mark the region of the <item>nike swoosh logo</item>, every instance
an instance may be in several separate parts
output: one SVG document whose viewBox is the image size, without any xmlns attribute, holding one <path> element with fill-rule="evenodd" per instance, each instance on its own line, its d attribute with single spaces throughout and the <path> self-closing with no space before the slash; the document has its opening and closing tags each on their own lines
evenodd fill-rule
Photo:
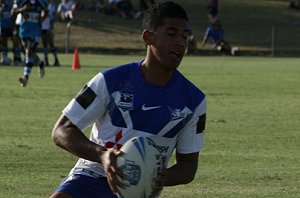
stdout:
<svg viewBox="0 0 300 198">
<path fill-rule="evenodd" d="M 145 111 L 156 109 L 161 108 L 161 106 L 158 106 L 146 107 L 145 104 L 142 106 L 142 110 Z"/>
</svg>

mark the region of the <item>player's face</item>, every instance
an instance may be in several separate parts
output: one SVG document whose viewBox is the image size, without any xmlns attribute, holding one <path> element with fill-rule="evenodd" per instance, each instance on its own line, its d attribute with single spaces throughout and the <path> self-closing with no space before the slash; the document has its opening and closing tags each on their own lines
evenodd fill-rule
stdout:
<svg viewBox="0 0 300 198">
<path fill-rule="evenodd" d="M 157 28 L 157 29 L 153 34 L 152 43 L 150 46 L 152 52 L 154 56 L 160 64 L 163 70 L 172 71 L 176 69 L 179 65 L 185 53 L 188 43 L 188 39 L 190 34 L 189 25 L 187 21 L 183 19 L 175 18 L 166 18 L 163 25 Z"/>
</svg>

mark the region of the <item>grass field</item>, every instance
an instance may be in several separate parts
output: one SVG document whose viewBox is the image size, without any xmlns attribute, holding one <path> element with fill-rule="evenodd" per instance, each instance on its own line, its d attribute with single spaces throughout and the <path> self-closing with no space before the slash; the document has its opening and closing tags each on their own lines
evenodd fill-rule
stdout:
<svg viewBox="0 0 300 198">
<path fill-rule="evenodd" d="M 283 51 L 285 55 L 295 56 L 300 54 L 300 45 L 298 37 L 300 30 L 300 22 L 299 24 L 300 11 L 296 10 L 288 9 L 288 0 L 222 0 L 220 3 L 220 9 L 219 16 L 225 29 L 225 37 L 231 44 L 239 46 L 242 54 L 250 55 L 270 55 L 272 35 L 272 25 L 276 25 L 276 55 L 280 56 Z M 104 54 L 134 54 L 138 51 L 145 50 L 143 43 L 141 40 L 141 20 L 125 20 L 115 15 L 106 15 L 102 13 L 98 13 L 85 11 L 81 11 L 76 14 L 77 23 L 72 25 L 71 32 L 70 46 L 71 50 L 78 47 L 87 52 L 100 52 Z M 193 27 L 193 32 L 198 42 L 198 53 L 205 54 L 212 51 L 212 46 L 208 45 L 202 50 L 201 43 L 206 27 L 210 25 L 207 16 L 207 7 L 208 1 L 182 0 L 174 0 L 182 5 L 187 11 Z M 66 39 L 66 24 L 60 21 L 56 23 L 56 42 L 60 51 L 65 51 Z M 132 0 L 138 9 L 138 0 Z M 160 2 L 164 0 L 156 0 L 156 2 Z"/>
<path fill-rule="evenodd" d="M 228 57 L 224 56 L 216 57 L 202 57 L 188 56 L 184 60 L 180 70 L 192 81 L 207 94 L 208 102 L 208 115 L 205 139 L 205 146 L 202 152 L 198 170 L 195 180 L 187 185 L 169 188 L 165 188 L 162 197 L 169 198 L 227 197 L 250 198 L 256 197 L 289 198 L 299 197 L 300 191 L 300 119 L 300 77 L 299 58 L 268 58 Z M 70 154 L 54 146 L 51 139 L 51 130 L 61 111 L 73 97 L 89 79 L 100 71 L 122 63 L 139 60 L 143 57 L 129 56 L 80 55 L 81 70 L 71 70 L 72 55 L 61 55 L 62 67 L 48 67 L 45 79 L 39 79 L 34 68 L 28 87 L 22 89 L 16 80 L 23 71 L 22 67 L 0 67 L 0 198 L 35 198 L 48 197 L 54 190 L 74 165 L 77 159 Z"/>
</svg>

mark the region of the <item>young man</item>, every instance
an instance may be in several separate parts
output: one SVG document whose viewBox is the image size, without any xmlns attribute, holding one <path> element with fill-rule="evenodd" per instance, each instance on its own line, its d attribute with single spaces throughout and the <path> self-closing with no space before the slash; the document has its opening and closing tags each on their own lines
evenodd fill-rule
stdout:
<svg viewBox="0 0 300 198">
<path fill-rule="evenodd" d="M 209 1 L 208 10 L 208 17 L 209 21 L 213 23 L 214 22 L 218 19 L 219 4 L 219 0 L 209 0 L 208 3 Z"/>
<path fill-rule="evenodd" d="M 42 40 L 44 57 L 44 61 L 46 66 L 49 66 L 49 61 L 48 57 L 49 51 L 49 46 L 53 54 L 54 59 L 54 63 L 53 66 L 60 66 L 59 60 L 58 57 L 58 52 L 54 41 L 55 33 L 54 24 L 56 20 L 57 8 L 56 3 L 53 1 L 55 0 L 49 0 L 48 3 L 48 14 L 44 21 L 42 23 Z"/>
<path fill-rule="evenodd" d="M 45 18 L 47 14 L 47 2 L 43 0 L 23 0 L 18 3 L 18 7 L 12 11 L 16 14 L 21 13 L 22 15 L 22 20 L 20 24 L 20 29 L 19 34 L 25 53 L 25 62 L 24 75 L 19 78 L 19 81 L 22 87 L 24 87 L 27 85 L 32 68 L 35 65 L 39 65 L 39 75 L 41 78 L 45 76 L 44 62 L 40 60 L 36 53 L 36 49 L 39 43 L 41 35 L 41 23 Z"/>
<path fill-rule="evenodd" d="M 12 6 L 13 8 L 13 3 L 12 1 L 4 0 L 0 0 L 0 49 L 2 53 L 1 55 L 2 55 L 0 63 L 4 65 L 10 65 L 10 61 L 8 57 L 8 39 L 13 37 L 13 27 L 14 26 L 13 17 L 11 14 Z"/>
<path fill-rule="evenodd" d="M 225 32 L 221 24 L 219 19 L 211 24 L 211 26 L 206 29 L 202 42 L 202 47 L 204 47 L 210 38 L 210 41 L 213 46 L 216 50 L 221 51 L 227 54 L 235 56 L 239 52 L 239 48 L 237 47 L 232 47 L 224 38 L 224 34 Z"/>
<path fill-rule="evenodd" d="M 173 152 L 176 149 L 176 163 L 165 170 L 164 174 L 157 178 L 153 178 L 157 186 L 155 188 L 157 193 L 165 186 L 171 186 L 188 183 L 193 180 L 197 170 L 199 153 L 203 142 L 203 133 L 205 125 L 206 105 L 206 99 L 203 93 L 177 70 L 186 50 L 190 33 L 188 17 L 182 7 L 172 2 L 165 2 L 158 5 L 153 5 L 145 14 L 142 37 L 147 49 L 146 58 L 140 62 L 130 63 L 101 72 L 92 79 L 86 85 L 64 110 L 54 127 L 52 135 L 55 144 L 80 158 L 68 177 L 64 179 L 51 198 L 67 198 L 74 197 L 105 198 L 116 197 L 119 192 L 117 187 L 125 188 L 118 176 L 124 178 L 123 173 L 116 168 L 116 158 L 123 154 L 118 149 L 129 139 L 136 136 L 154 137 L 158 140 L 157 144 L 163 148 L 167 163 Z M 90 139 L 86 138 L 82 131 L 92 124 L 93 126 Z"/>
<path fill-rule="evenodd" d="M 73 20 L 74 20 L 74 13 L 76 9 L 76 2 L 75 2 L 72 0 L 62 0 L 60 4 L 58 5 L 57 12 L 60 16 L 61 20 L 65 21 L 70 22 Z"/>
</svg>

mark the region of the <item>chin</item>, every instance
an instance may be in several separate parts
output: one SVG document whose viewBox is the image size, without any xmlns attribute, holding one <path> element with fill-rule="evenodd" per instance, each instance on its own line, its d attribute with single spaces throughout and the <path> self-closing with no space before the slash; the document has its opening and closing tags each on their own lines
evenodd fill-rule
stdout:
<svg viewBox="0 0 300 198">
<path fill-rule="evenodd" d="M 182 59 L 181 57 L 180 59 L 176 59 L 171 61 L 171 63 L 173 66 L 171 67 L 178 68 L 181 63 Z"/>
<path fill-rule="evenodd" d="M 175 70 L 179 67 L 180 63 L 180 61 L 178 62 L 174 62 L 167 64 L 166 65 L 166 70 L 170 71 L 174 71 Z"/>
</svg>

